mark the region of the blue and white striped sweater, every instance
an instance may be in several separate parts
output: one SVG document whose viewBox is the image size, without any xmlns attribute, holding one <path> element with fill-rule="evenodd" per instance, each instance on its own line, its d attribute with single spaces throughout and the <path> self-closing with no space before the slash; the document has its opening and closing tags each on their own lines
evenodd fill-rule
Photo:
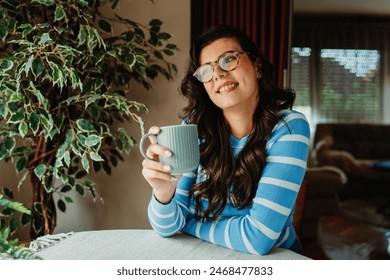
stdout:
<svg viewBox="0 0 390 280">
<path fill-rule="evenodd" d="M 204 179 L 199 169 L 193 173 L 184 174 L 179 180 L 174 198 L 167 206 L 160 203 L 153 196 L 150 202 L 148 210 L 148 216 L 153 229 L 160 235 L 165 237 L 173 235 L 181 230 L 186 233 L 218 245 L 249 253 L 263 255 L 268 253 L 272 247 L 290 248 L 294 242 L 296 237 L 292 224 L 292 217 L 296 198 L 306 170 L 306 164 L 309 150 L 310 132 L 308 122 L 302 114 L 295 111 L 287 110 L 282 112 L 284 118 L 274 128 L 271 136 L 267 143 L 266 162 L 252 206 L 238 210 L 228 203 L 219 218 L 215 221 L 198 221 L 195 217 L 193 199 L 189 202 L 188 196 L 191 185 Z M 239 153 L 247 141 L 247 137 L 240 139 L 231 137 L 231 146 L 235 156 Z M 208 206 L 206 198 L 203 202 L 203 210 Z"/>
</svg>

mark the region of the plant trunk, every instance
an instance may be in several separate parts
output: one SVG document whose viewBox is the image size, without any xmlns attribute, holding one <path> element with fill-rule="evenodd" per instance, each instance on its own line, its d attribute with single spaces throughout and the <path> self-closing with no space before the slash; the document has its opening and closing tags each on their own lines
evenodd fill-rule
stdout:
<svg viewBox="0 0 390 280">
<path fill-rule="evenodd" d="M 56 226 L 56 221 L 57 217 L 55 204 L 53 196 L 53 192 L 46 192 L 46 191 L 42 183 L 36 176 L 33 171 L 31 174 L 31 181 L 33 190 L 32 213 L 30 229 L 30 236 L 33 240 L 43 235 L 52 234 Z"/>
<path fill-rule="evenodd" d="M 55 156 L 55 149 L 53 149 L 51 143 L 45 143 L 43 135 L 40 135 L 36 140 L 36 148 L 34 158 L 29 162 L 30 174 L 30 179 L 33 193 L 32 194 L 32 210 L 30 232 L 30 236 L 33 240 L 43 235 L 52 234 L 56 226 L 57 215 L 56 214 L 56 208 L 53 196 L 53 185 L 48 192 L 43 185 L 44 180 L 51 183 L 53 182 L 51 173 L 47 174 L 45 178 L 39 179 L 33 169 L 41 163 L 51 166 Z"/>
</svg>

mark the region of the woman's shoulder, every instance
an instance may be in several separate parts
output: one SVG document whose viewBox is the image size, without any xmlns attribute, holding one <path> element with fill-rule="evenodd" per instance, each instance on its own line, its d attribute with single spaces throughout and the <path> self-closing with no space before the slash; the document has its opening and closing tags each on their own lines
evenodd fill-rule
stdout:
<svg viewBox="0 0 390 280">
<path fill-rule="evenodd" d="M 309 124 L 304 114 L 298 111 L 294 110 L 283 110 L 279 112 L 279 113 L 281 117 L 280 121 L 276 124 L 273 130 L 273 132 L 277 131 L 278 130 L 285 130 L 289 132 L 291 134 L 296 134 L 310 135 L 310 129 Z"/>
<path fill-rule="evenodd" d="M 296 118 L 305 120 L 307 123 L 307 120 L 304 114 L 298 111 L 291 109 L 287 109 L 279 111 L 279 115 L 285 120 L 292 119 L 296 119 Z"/>
</svg>

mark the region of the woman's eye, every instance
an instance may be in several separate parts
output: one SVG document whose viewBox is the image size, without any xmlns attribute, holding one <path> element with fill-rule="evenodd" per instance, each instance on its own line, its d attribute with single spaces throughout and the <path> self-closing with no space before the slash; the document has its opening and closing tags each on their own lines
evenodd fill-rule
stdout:
<svg viewBox="0 0 390 280">
<path fill-rule="evenodd" d="M 237 59 L 236 58 L 235 56 L 229 56 L 224 58 L 224 63 L 229 63 Z"/>
</svg>

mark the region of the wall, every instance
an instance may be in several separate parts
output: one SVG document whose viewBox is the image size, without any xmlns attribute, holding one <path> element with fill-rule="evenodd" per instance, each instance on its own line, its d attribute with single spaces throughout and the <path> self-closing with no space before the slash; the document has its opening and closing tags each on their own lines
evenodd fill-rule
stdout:
<svg viewBox="0 0 390 280">
<path fill-rule="evenodd" d="M 117 168 L 112 170 L 111 177 L 103 173 L 89 178 L 95 181 L 100 198 L 94 202 L 90 194 L 83 197 L 76 193 L 72 194 L 75 204 L 69 204 L 66 213 L 58 212 L 58 218 L 56 232 L 63 232 L 102 229 L 137 228 L 150 228 L 146 212 L 151 195 L 151 189 L 142 176 L 141 171 L 142 157 L 138 150 L 138 146 L 135 146 L 129 156 L 125 155 L 125 161 L 119 163 Z M 189 51 L 190 37 L 190 0 L 154 0 L 154 5 L 151 1 L 139 0 L 122 0 L 116 11 L 121 17 L 128 18 L 139 23 L 148 24 L 151 19 L 158 18 L 163 22 L 162 29 L 175 37 L 171 40 L 182 50 L 174 57 L 169 60 L 177 65 L 178 73 L 174 81 L 168 81 L 161 77 L 152 82 L 153 88 L 147 91 L 135 83 L 130 90 L 129 98 L 144 103 L 149 109 L 148 113 L 141 114 L 145 123 L 145 129 L 148 130 L 150 126 L 155 125 L 159 126 L 180 123 L 178 116 L 180 110 L 184 105 L 184 100 L 180 97 L 178 88 L 184 73 Z M 16 185 L 16 176 L 13 165 L 0 162 L 0 188 L 7 186 L 11 188 Z M 31 204 L 31 194 L 28 182 L 22 186 L 20 193 L 15 189 L 16 200 L 21 201 L 27 205 Z M 125 129 L 138 141 L 141 136 L 140 127 L 136 124 L 126 124 Z M 19 235 L 19 240 L 27 240 L 29 228 L 25 228 Z"/>
<path fill-rule="evenodd" d="M 125 156 L 125 162 L 120 162 L 117 168 L 112 170 L 112 175 L 108 176 L 103 173 L 94 178 L 98 191 L 103 202 L 99 199 L 93 203 L 90 195 L 84 198 L 75 193 L 76 203 L 70 207 L 65 215 L 59 214 L 57 232 L 61 232 L 100 229 L 137 228 L 150 228 L 146 213 L 151 194 L 151 189 L 142 176 L 141 172 L 143 159 L 136 145 L 129 156 Z M 178 73 L 174 81 L 168 81 L 161 77 L 156 79 L 151 90 L 147 91 L 140 86 L 134 84 L 130 92 L 129 98 L 139 101 L 147 105 L 149 112 L 142 114 L 146 130 L 153 125 L 180 124 L 178 115 L 185 102 L 179 95 L 179 87 L 185 68 L 189 51 L 190 37 L 190 0 L 154 0 L 154 5 L 151 1 L 139 0 L 122 0 L 116 12 L 122 17 L 129 18 L 134 21 L 146 24 L 153 18 L 157 18 L 164 22 L 161 29 L 174 35 L 172 41 L 182 50 L 174 57 L 169 60 L 177 65 Z M 126 130 L 138 141 L 142 137 L 138 124 L 130 124 L 125 126 Z"/>
</svg>

